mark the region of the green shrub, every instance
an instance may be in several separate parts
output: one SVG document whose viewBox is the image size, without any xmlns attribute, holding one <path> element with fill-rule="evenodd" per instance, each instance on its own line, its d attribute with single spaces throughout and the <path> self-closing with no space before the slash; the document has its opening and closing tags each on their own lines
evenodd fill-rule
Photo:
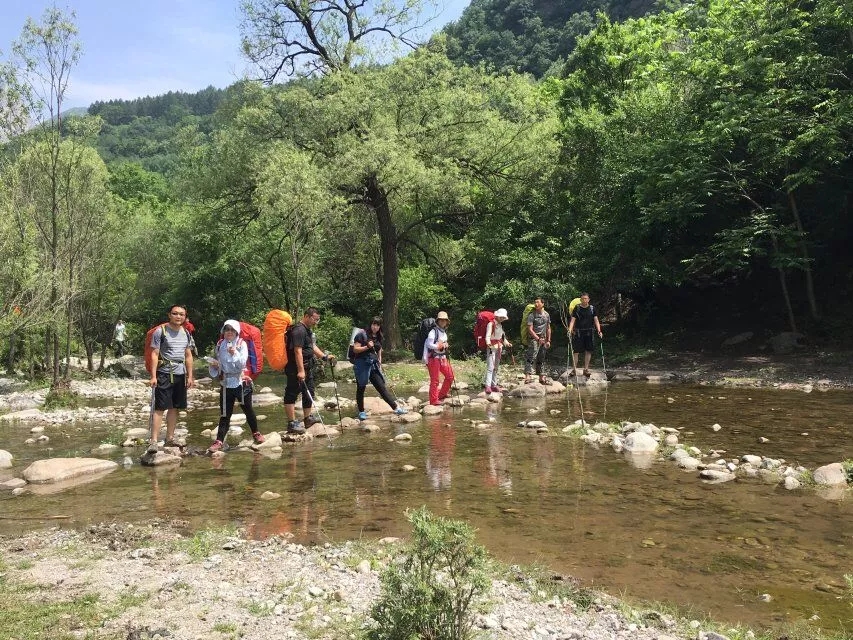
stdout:
<svg viewBox="0 0 853 640">
<path fill-rule="evenodd" d="M 369 640 L 409 640 L 414 637 L 431 640 L 464 640 L 472 636 L 474 616 L 472 605 L 487 594 L 490 583 L 487 573 L 489 563 L 485 549 L 474 542 L 475 531 L 467 523 L 436 517 L 424 507 L 406 515 L 413 528 L 413 535 L 400 562 L 394 563 L 382 574 L 382 595 L 370 613 L 376 625 L 368 634 Z"/>
</svg>

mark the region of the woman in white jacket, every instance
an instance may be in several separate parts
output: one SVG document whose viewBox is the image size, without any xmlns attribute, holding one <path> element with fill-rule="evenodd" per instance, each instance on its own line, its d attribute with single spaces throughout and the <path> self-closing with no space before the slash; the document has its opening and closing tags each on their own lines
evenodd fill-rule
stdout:
<svg viewBox="0 0 853 640">
<path fill-rule="evenodd" d="M 223 325 L 221 338 L 217 343 L 214 357 L 208 359 L 210 376 L 220 380 L 220 417 L 216 439 L 208 449 L 211 453 L 222 449 L 229 429 L 235 401 L 240 404 L 246 417 L 246 421 L 252 431 L 253 440 L 260 445 L 264 440 L 264 436 L 258 431 L 257 418 L 252 406 L 252 381 L 245 371 L 248 358 L 248 347 L 244 340 L 240 339 L 240 322 L 229 318 Z"/>
<path fill-rule="evenodd" d="M 505 334 L 501 324 L 508 318 L 506 309 L 501 308 L 494 312 L 494 321 L 488 323 L 486 330 L 486 372 L 484 381 L 485 393 L 500 393 L 504 390 L 498 385 L 499 369 L 503 348 L 512 346 Z"/>
</svg>

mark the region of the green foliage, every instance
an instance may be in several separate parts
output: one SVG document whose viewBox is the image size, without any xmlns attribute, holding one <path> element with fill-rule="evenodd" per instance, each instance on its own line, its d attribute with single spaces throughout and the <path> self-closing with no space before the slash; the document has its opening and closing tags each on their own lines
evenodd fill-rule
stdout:
<svg viewBox="0 0 853 640">
<path fill-rule="evenodd" d="M 72 409 L 81 406 L 81 398 L 75 393 L 69 389 L 61 388 L 51 388 L 45 398 L 44 408 L 47 410 L 60 409 Z"/>
<path fill-rule="evenodd" d="M 427 265 L 422 264 L 409 267 L 404 267 L 400 270 L 399 289 L 400 323 L 405 335 L 415 332 L 421 320 L 426 317 L 434 317 L 438 310 L 449 308 L 454 308 L 458 302 L 446 286 L 438 281 L 439 275 Z"/>
<path fill-rule="evenodd" d="M 847 478 L 848 484 L 853 484 L 853 459 L 845 459 L 842 463 L 842 467 L 844 471 Z"/>
<path fill-rule="evenodd" d="M 413 638 L 429 638 L 433 640 L 462 640 L 472 637 L 473 617 L 473 606 L 488 593 L 489 581 L 486 572 L 488 561 L 485 549 L 474 542 L 474 531 L 467 523 L 436 517 L 424 507 L 406 514 L 413 527 L 412 538 L 401 561 L 390 566 L 382 575 L 382 595 L 370 614 L 377 625 L 368 632 L 370 640 L 409 640 Z"/>
<path fill-rule="evenodd" d="M 330 353 L 335 354 L 338 359 L 345 359 L 350 338 L 351 333 L 354 326 L 352 319 L 346 317 L 338 316 L 331 312 L 321 312 L 321 320 L 314 330 L 316 334 L 318 347 Z"/>
</svg>

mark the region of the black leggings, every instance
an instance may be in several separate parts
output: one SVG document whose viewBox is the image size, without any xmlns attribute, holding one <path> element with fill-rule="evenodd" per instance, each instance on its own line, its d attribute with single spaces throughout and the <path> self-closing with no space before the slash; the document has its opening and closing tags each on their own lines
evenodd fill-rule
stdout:
<svg viewBox="0 0 853 640">
<path fill-rule="evenodd" d="M 383 377 L 375 367 L 371 369 L 369 381 L 379 393 L 382 398 L 392 409 L 396 410 L 398 405 L 395 398 L 388 390 L 385 384 Z M 366 386 L 358 385 L 356 393 L 356 399 L 359 412 L 364 412 L 364 397 Z"/>
<path fill-rule="evenodd" d="M 257 418 L 252 406 L 252 393 L 251 388 L 246 388 L 244 392 L 244 386 L 239 386 L 234 388 L 230 388 L 220 387 L 220 418 L 218 427 L 217 438 L 220 442 L 224 442 L 230 426 L 230 420 L 233 413 L 234 405 L 235 401 L 241 405 L 246 418 L 247 423 L 250 427 L 253 434 L 258 431 Z"/>
</svg>

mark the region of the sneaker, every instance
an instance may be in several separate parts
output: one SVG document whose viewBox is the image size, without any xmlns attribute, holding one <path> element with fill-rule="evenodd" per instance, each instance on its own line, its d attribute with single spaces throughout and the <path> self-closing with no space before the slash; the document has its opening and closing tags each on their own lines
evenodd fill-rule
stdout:
<svg viewBox="0 0 853 640">
<path fill-rule="evenodd" d="M 399 407 L 392 412 L 396 415 L 403 415 L 408 413 L 408 410 L 405 408 L 397 406 Z"/>
<path fill-rule="evenodd" d="M 490 386 L 485 386 L 484 389 L 484 393 L 489 394 L 490 394 L 493 392 L 494 388 Z"/>
<path fill-rule="evenodd" d="M 592 375 L 591 374 L 590 370 L 586 369 L 584 369 L 583 374 L 583 375 L 588 378 Z"/>
<path fill-rule="evenodd" d="M 208 449 L 208 452 L 211 453 L 222 450 L 223 446 L 223 442 L 219 440 L 215 440 Z"/>
<path fill-rule="evenodd" d="M 358 420 L 363 421 L 367 420 L 368 418 L 368 414 L 364 411 L 360 411 L 357 416 Z"/>
<path fill-rule="evenodd" d="M 548 380 L 546 376 L 545 377 L 544 375 L 539 377 L 539 383 L 543 385 L 547 385 L 548 384 Z"/>
<path fill-rule="evenodd" d="M 299 421 L 295 420 L 289 422 L 287 428 L 287 433 L 292 434 L 300 435 L 305 433 L 305 428 Z"/>
<path fill-rule="evenodd" d="M 576 375 L 576 371 L 577 370 L 573 369 L 569 372 L 568 376 L 571 377 L 575 377 Z"/>
<path fill-rule="evenodd" d="M 159 450 L 159 444 L 155 441 L 156 442 L 151 442 L 148 446 L 146 450 L 146 454 L 152 454 L 150 455 L 156 454 Z"/>
<path fill-rule="evenodd" d="M 305 418 L 304 422 L 306 428 L 318 423 L 322 423 L 322 420 L 319 414 L 311 414 Z"/>
<path fill-rule="evenodd" d="M 264 442 L 265 441 L 265 437 L 259 432 L 253 432 L 252 437 L 254 441 L 256 444 L 260 444 Z"/>
</svg>

